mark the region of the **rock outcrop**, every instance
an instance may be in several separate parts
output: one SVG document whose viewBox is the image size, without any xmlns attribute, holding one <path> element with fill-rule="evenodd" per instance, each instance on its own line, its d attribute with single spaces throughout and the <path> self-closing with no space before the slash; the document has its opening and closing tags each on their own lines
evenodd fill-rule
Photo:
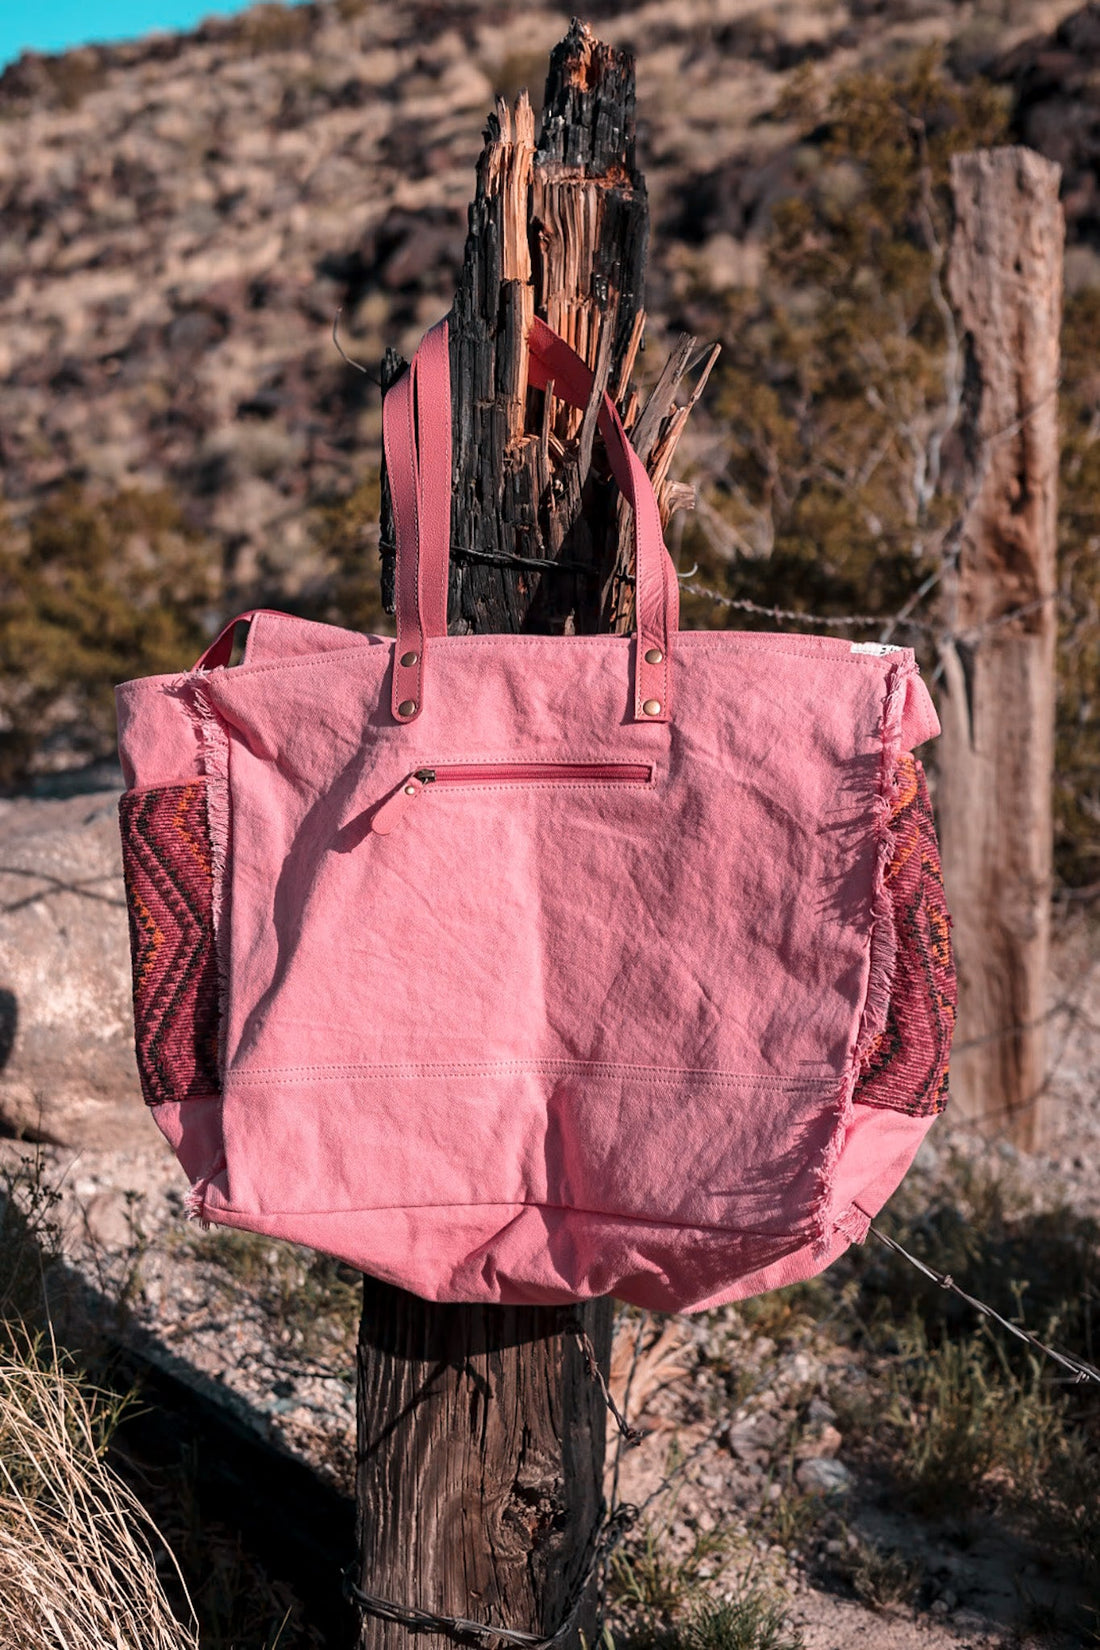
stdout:
<svg viewBox="0 0 1100 1650">
<path fill-rule="evenodd" d="M 60 1144 L 110 1148 L 149 1141 L 152 1124 L 144 1114 L 134 1061 L 128 933 L 121 874 L 116 791 L 99 792 L 62 799 L 20 799 L 0 804 L 0 1131 Z"/>
</svg>

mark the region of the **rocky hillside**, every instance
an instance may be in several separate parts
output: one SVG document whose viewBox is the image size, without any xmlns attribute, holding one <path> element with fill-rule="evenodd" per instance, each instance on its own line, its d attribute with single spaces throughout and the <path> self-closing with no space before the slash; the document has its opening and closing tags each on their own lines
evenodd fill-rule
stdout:
<svg viewBox="0 0 1100 1650">
<path fill-rule="evenodd" d="M 495 94 L 540 89 L 549 49 L 568 27 L 569 14 L 546 6 L 435 0 L 385 6 L 366 0 L 264 7 L 189 34 L 21 60 L 0 76 L 0 366 L 5 394 L 0 432 L 6 512 L 17 523 L 66 479 L 91 491 L 168 486 L 197 528 L 222 546 L 233 582 L 291 591 L 308 570 L 314 508 L 346 493 L 378 463 L 378 390 L 340 361 L 329 334 L 340 308 L 348 351 L 373 366 L 387 342 L 406 345 L 449 305 L 482 127 Z M 638 55 L 640 155 L 652 196 L 654 230 L 649 297 L 654 332 L 685 318 L 706 329 L 706 295 L 754 281 L 771 202 L 789 183 L 795 128 L 782 118 L 782 99 L 795 75 L 834 78 L 859 66 L 899 64 L 932 42 L 961 77 L 984 71 L 1012 86 L 1022 133 L 1066 164 L 1073 232 L 1086 243 L 1100 235 L 1096 200 L 1100 7 L 1078 13 L 1056 0 L 846 0 L 830 6 L 748 0 L 653 0 L 641 6 L 598 0 L 587 13 L 602 35 Z M 1091 279 L 1093 253 L 1082 247 L 1078 274 Z"/>
</svg>

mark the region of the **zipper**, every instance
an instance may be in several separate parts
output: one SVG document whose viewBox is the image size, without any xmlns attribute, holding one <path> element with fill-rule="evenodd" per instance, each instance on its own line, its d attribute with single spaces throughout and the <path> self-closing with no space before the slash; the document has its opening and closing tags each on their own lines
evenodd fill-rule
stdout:
<svg viewBox="0 0 1100 1650">
<path fill-rule="evenodd" d="M 640 785 L 649 783 L 653 775 L 653 764 L 643 763 L 517 763 L 450 764 L 419 768 L 411 772 L 374 812 L 370 828 L 376 834 L 389 834 L 405 811 L 429 786 L 452 785 L 473 788 L 497 784 L 582 786 L 587 785 Z"/>
</svg>

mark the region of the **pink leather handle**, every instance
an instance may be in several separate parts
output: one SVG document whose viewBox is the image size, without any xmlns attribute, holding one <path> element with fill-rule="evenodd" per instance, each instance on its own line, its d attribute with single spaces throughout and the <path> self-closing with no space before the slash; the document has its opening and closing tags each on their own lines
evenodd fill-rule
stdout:
<svg viewBox="0 0 1100 1650">
<path fill-rule="evenodd" d="M 227 665 L 232 652 L 234 633 L 237 625 L 252 620 L 258 613 L 272 610 L 252 609 L 238 614 L 228 622 L 210 644 L 193 667 L 196 670 L 208 670 Z"/>
<path fill-rule="evenodd" d="M 446 319 L 426 334 L 406 375 L 388 392 L 383 405 L 384 441 L 395 523 L 397 636 L 391 699 L 394 718 L 405 723 L 419 716 L 423 703 L 426 660 L 431 636 L 445 636 L 451 506 L 451 401 Z M 670 714 L 670 644 L 677 630 L 679 599 L 675 570 L 664 543 L 656 498 L 647 472 L 630 445 L 614 402 L 605 392 L 597 417 L 614 476 L 632 508 L 635 564 L 636 638 L 634 657 L 634 715 L 639 721 L 666 722 Z M 574 350 L 540 319 L 534 319 L 528 338 L 530 383 L 540 389 L 552 381 L 555 394 L 577 406 L 587 405 L 594 375 Z"/>
<path fill-rule="evenodd" d="M 429 637 L 446 635 L 451 498 L 451 402 L 447 321 L 441 321 L 425 335 L 406 374 L 388 392 L 383 401 L 383 431 L 396 538 L 395 606 L 397 631 L 390 706 L 397 721 L 412 721 L 420 714 Z"/>
</svg>

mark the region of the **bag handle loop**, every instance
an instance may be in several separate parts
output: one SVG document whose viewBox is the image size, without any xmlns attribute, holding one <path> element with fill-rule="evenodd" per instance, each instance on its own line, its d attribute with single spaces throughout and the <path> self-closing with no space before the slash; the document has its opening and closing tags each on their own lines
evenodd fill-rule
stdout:
<svg viewBox="0 0 1100 1650">
<path fill-rule="evenodd" d="M 428 639 L 447 634 L 447 600 L 450 536 L 452 451 L 448 330 L 445 318 L 425 335 L 408 370 L 383 398 L 383 432 L 396 539 L 395 578 L 396 636 L 390 705 L 396 721 L 413 721 L 421 712 Z"/>
<path fill-rule="evenodd" d="M 397 721 L 412 722 L 422 709 L 429 640 L 446 635 L 451 496 L 451 402 L 447 319 L 427 332 L 407 373 L 388 391 L 383 404 L 384 441 L 393 507 L 396 543 L 395 589 L 397 630 L 390 706 Z M 667 722 L 670 714 L 670 646 L 678 625 L 679 592 L 675 569 L 664 543 L 658 505 L 647 471 L 630 444 L 613 400 L 605 391 L 597 419 L 614 476 L 632 511 L 635 582 L 634 717 L 643 722 Z M 587 405 L 594 373 L 558 334 L 536 317 L 528 334 L 529 382 L 538 389 L 553 381 L 555 394 L 577 406 Z"/>
</svg>

